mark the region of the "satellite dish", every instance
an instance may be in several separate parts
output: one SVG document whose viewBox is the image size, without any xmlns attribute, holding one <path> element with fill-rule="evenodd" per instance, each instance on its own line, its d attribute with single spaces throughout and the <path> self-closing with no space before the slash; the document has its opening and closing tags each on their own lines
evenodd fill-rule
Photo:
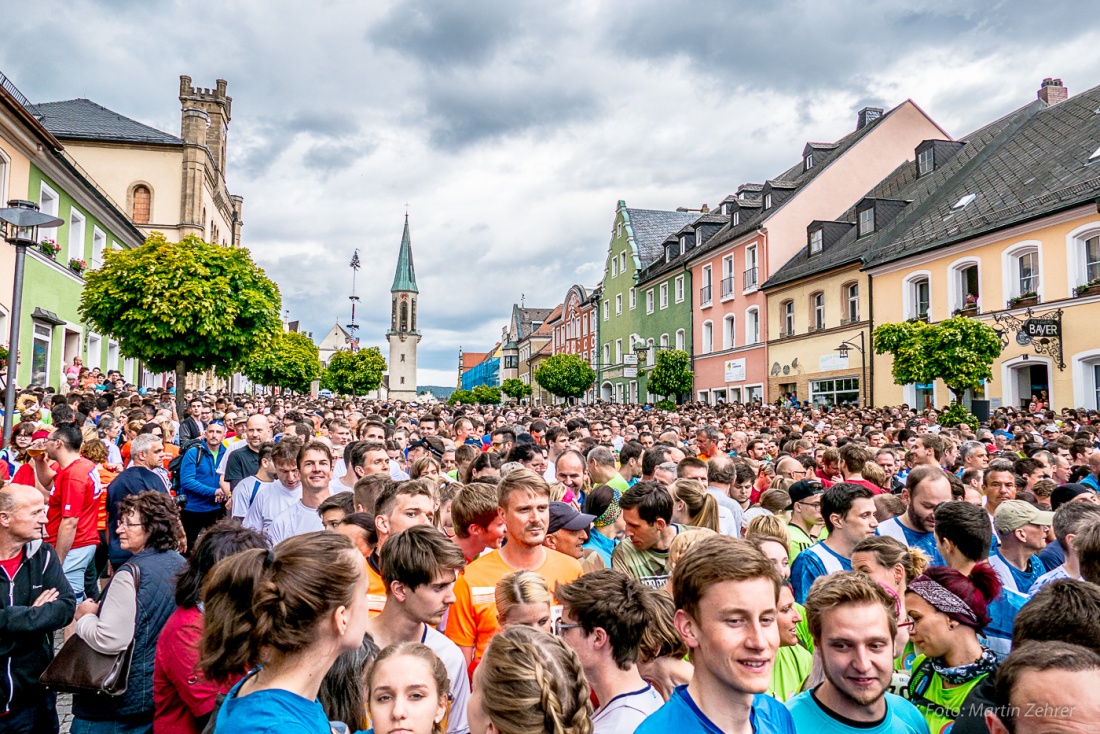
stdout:
<svg viewBox="0 0 1100 734">
<path fill-rule="evenodd" d="M 796 369 L 798 368 L 799 364 L 798 358 L 797 357 L 792 360 L 791 364 L 791 368 Z"/>
<path fill-rule="evenodd" d="M 773 376 L 779 375 L 781 371 L 781 365 L 777 362 L 772 365 L 770 373 Z"/>
</svg>

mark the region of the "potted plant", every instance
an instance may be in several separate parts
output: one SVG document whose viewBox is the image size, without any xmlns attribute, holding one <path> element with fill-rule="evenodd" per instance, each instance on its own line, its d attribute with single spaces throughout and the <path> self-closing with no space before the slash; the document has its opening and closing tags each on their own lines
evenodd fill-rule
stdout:
<svg viewBox="0 0 1100 734">
<path fill-rule="evenodd" d="M 965 297 L 964 304 L 961 308 L 955 310 L 955 315 L 963 315 L 972 316 L 977 314 L 978 310 L 978 299 L 977 295 L 968 293 Z"/>
<path fill-rule="evenodd" d="M 1100 294 L 1100 277 L 1094 278 L 1083 285 L 1076 288 L 1075 291 L 1075 296 L 1081 297 L 1080 296 Z"/>
<path fill-rule="evenodd" d="M 54 239 L 46 238 L 39 243 L 39 248 L 42 253 L 51 259 L 55 259 L 61 248 Z"/>
<path fill-rule="evenodd" d="M 86 262 L 82 259 L 78 258 L 71 258 L 68 263 L 70 269 L 80 276 L 87 268 Z"/>
<path fill-rule="evenodd" d="M 1036 292 L 1032 291 L 1028 291 L 1010 299 L 1009 303 L 1009 307 L 1012 308 L 1024 307 L 1037 305 L 1039 300 Z"/>
</svg>

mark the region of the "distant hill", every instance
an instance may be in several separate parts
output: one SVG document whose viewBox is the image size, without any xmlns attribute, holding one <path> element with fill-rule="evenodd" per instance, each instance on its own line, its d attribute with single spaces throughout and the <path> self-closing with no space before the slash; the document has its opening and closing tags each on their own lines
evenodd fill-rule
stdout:
<svg viewBox="0 0 1100 734">
<path fill-rule="evenodd" d="M 457 388 L 453 386 L 449 387 L 435 386 L 427 385 L 429 386 L 417 386 L 417 394 L 420 395 L 426 392 L 431 392 L 437 399 L 446 401 Z"/>
</svg>

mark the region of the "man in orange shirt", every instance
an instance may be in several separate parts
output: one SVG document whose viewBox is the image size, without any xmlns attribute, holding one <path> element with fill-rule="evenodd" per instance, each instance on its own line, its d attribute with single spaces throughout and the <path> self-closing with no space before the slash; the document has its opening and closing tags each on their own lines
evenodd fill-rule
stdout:
<svg viewBox="0 0 1100 734">
<path fill-rule="evenodd" d="M 454 590 L 456 600 L 450 610 L 445 632 L 461 649 L 468 662 L 475 657 L 480 658 L 493 635 L 499 630 L 495 600 L 496 583 L 506 574 L 519 570 L 531 570 L 542 576 L 552 592 L 561 584 L 570 583 L 582 574 L 581 565 L 576 559 L 545 547 L 543 543 L 549 523 L 549 486 L 541 476 L 529 470 L 516 470 L 504 477 L 499 484 L 499 507 L 506 529 L 507 543 L 500 548 L 481 556 L 468 565 L 457 581 Z"/>
</svg>

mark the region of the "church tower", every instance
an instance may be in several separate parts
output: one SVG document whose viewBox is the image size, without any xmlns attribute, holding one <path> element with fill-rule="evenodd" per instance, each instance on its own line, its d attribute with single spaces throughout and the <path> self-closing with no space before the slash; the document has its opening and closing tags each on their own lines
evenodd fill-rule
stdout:
<svg viewBox="0 0 1100 734">
<path fill-rule="evenodd" d="M 418 289 L 416 283 L 409 231 L 408 214 L 406 213 L 404 227 L 395 275 L 391 289 L 391 327 L 387 334 L 389 345 L 389 376 L 388 395 L 390 400 L 414 401 L 417 396 L 417 345 L 421 337 L 417 327 L 417 309 Z"/>
</svg>

